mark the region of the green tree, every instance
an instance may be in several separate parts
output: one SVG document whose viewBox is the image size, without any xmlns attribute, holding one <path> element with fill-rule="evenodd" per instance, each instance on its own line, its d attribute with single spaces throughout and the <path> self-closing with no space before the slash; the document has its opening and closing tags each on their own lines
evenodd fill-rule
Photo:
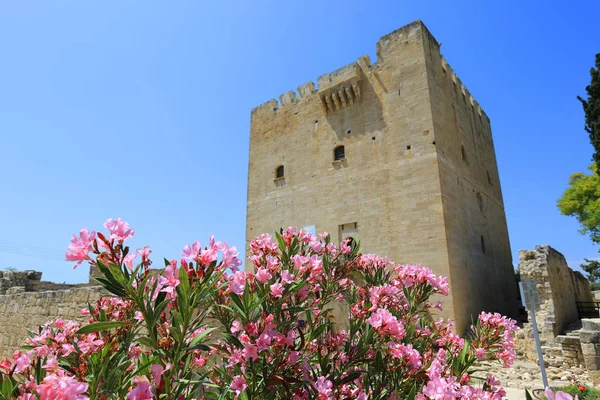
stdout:
<svg viewBox="0 0 600 400">
<path fill-rule="evenodd" d="M 585 124 L 584 128 L 589 134 L 590 141 L 595 150 L 592 157 L 594 163 L 589 168 L 592 174 L 588 175 L 580 172 L 572 175 L 569 181 L 569 187 L 558 201 L 557 205 L 563 215 L 575 216 L 582 227 L 579 231 L 583 234 L 588 234 L 594 243 L 600 244 L 600 178 L 598 174 L 598 166 L 600 166 L 600 52 L 595 56 L 595 66 L 590 69 L 591 83 L 586 87 L 587 99 L 577 96 L 578 100 L 582 103 L 585 115 Z M 585 259 L 585 263 L 581 264 L 582 269 L 588 274 L 588 279 L 593 283 L 600 280 L 600 261 Z"/>
<path fill-rule="evenodd" d="M 598 165 L 600 165 L 600 53 L 597 53 L 595 60 L 595 68 L 590 69 L 591 80 L 590 84 L 585 88 L 588 95 L 587 101 L 578 95 L 578 98 L 582 103 L 585 115 L 585 130 L 589 133 L 590 141 L 594 148 L 593 160 Z"/>
<path fill-rule="evenodd" d="M 598 168 L 596 164 L 592 164 L 589 168 L 592 174 L 585 174 L 580 172 L 572 175 L 569 181 L 569 187 L 558 201 L 557 205 L 563 215 L 574 216 L 581 225 L 580 233 L 589 235 L 592 241 L 597 244 L 600 244 L 600 177 L 598 174 Z M 586 263 L 581 264 L 582 269 L 588 274 L 588 279 L 593 282 L 600 280 L 600 261 L 585 259 Z"/>
</svg>

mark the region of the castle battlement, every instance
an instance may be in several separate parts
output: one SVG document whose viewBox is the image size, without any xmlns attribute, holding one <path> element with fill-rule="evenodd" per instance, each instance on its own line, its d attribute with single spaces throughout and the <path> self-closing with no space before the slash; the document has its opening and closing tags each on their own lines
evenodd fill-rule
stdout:
<svg viewBox="0 0 600 400">
<path fill-rule="evenodd" d="M 296 91 L 292 90 L 285 92 L 276 99 L 272 99 L 252 109 L 251 116 L 254 117 L 260 115 L 268 117 L 275 115 L 281 108 L 293 106 L 302 100 L 316 94 L 320 95 L 323 108 L 325 114 L 342 109 L 360 100 L 360 89 L 361 71 L 373 70 L 376 74 L 378 69 L 385 67 L 386 55 L 392 46 L 397 45 L 401 42 L 405 43 L 412 37 L 425 35 L 438 49 L 441 45 L 435 38 L 421 20 L 417 20 L 381 37 L 376 44 L 377 62 L 372 64 L 368 55 L 360 56 L 356 61 L 346 65 L 332 72 L 319 76 L 316 84 L 310 81 L 298 87 Z M 481 116 L 485 115 L 489 119 L 480 105 L 459 78 L 443 55 L 440 54 L 443 70 L 449 77 L 459 92 L 464 96 L 466 102 Z"/>
<path fill-rule="evenodd" d="M 468 102 L 480 116 L 485 116 L 489 122 L 489 118 L 480 105 L 472 95 L 467 88 L 462 82 L 458 76 L 443 55 L 441 55 L 442 61 L 442 68 L 444 72 L 449 76 L 453 84 L 457 90 L 459 90 Z"/>
</svg>

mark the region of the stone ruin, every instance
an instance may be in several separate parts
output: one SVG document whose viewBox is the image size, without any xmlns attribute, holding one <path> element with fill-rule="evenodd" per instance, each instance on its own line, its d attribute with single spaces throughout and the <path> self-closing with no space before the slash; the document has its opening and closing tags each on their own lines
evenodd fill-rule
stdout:
<svg viewBox="0 0 600 400">
<path fill-rule="evenodd" d="M 71 285 L 40 281 L 43 273 L 31 270 L 23 271 L 9 271 L 0 271 L 0 358 L 9 356 L 22 345 L 29 331 L 35 331 L 46 322 L 60 317 L 83 322 L 86 318 L 81 315 L 80 310 L 87 307 L 89 303 L 95 303 L 103 293 L 102 288 L 88 284 Z"/>
<path fill-rule="evenodd" d="M 31 292 L 37 290 L 41 280 L 42 273 L 34 270 L 16 271 L 6 270 L 8 271 L 0 271 L 0 295 L 11 294 L 23 291 Z"/>
<path fill-rule="evenodd" d="M 550 369 L 572 369 L 594 371 L 600 370 L 600 318 L 580 320 L 578 311 L 577 302 L 595 302 L 589 281 L 580 273 L 569 268 L 563 255 L 551 247 L 546 246 L 536 246 L 535 250 L 520 250 L 519 255 L 519 270 L 521 279 L 527 278 L 536 280 L 540 307 L 535 313 L 545 365 Z M 517 335 L 516 344 L 517 355 L 536 362 L 538 358 L 531 323 L 527 322 Z"/>
</svg>

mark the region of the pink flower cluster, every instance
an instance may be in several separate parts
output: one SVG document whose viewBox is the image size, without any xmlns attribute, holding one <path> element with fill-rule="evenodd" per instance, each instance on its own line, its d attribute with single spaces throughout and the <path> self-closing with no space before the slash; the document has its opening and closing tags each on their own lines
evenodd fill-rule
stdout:
<svg viewBox="0 0 600 400">
<path fill-rule="evenodd" d="M 136 231 L 120 218 L 105 221 L 106 235 L 84 229 L 71 239 L 66 258 L 79 264 L 85 261 L 95 264 L 107 275 L 98 281 L 117 297 L 101 298 L 94 306 L 82 311 L 96 329 L 82 329 L 82 325 L 60 319 L 45 325 L 27 341 L 28 349 L 0 362 L 0 379 L 10 379 L 22 399 L 87 399 L 91 392 L 133 400 L 160 398 L 193 399 L 200 387 L 225 399 L 257 398 L 268 392 L 275 398 L 330 400 L 342 398 L 383 400 L 406 397 L 413 390 L 418 400 L 449 399 L 501 399 L 505 394 L 495 377 L 489 376 L 482 388 L 473 384 L 470 374 L 480 360 L 500 361 L 509 366 L 514 359 L 515 322 L 498 314 L 482 313 L 467 342 L 455 332 L 451 321 L 431 319 L 432 295 L 448 295 L 448 279 L 420 265 L 397 265 L 385 257 L 361 253 L 347 240 L 336 246 L 327 233 L 315 235 L 293 227 L 273 236 L 264 233 L 249 244 L 250 268 L 241 272 L 237 249 L 210 237 L 206 248 L 197 241 L 183 248 L 180 260 L 167 261 L 163 272 L 152 273 L 149 246 L 130 253 L 125 243 Z M 96 374 L 104 369 L 110 377 Z"/>
</svg>

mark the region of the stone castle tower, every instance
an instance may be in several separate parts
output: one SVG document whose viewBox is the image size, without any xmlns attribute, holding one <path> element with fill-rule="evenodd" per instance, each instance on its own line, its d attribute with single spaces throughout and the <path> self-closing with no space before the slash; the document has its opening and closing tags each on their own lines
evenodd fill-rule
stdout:
<svg viewBox="0 0 600 400">
<path fill-rule="evenodd" d="M 312 81 L 301 85 L 297 94 L 291 91 L 252 110 L 251 124 L 246 235 L 248 241 L 259 234 L 293 226 L 330 233 L 337 242 L 349 237 L 361 242 L 363 251 L 390 257 L 396 263 L 423 264 L 450 278 L 450 297 L 444 301 L 444 315 L 455 320 L 458 330 L 463 330 L 480 311 L 497 311 L 507 315 L 515 315 L 517 293 L 503 201 L 489 119 L 441 55 L 439 44 L 422 22 L 416 21 L 381 38 L 377 44 L 377 62 L 372 64 L 366 55 L 334 72 L 320 76 L 317 89 Z"/>
</svg>

